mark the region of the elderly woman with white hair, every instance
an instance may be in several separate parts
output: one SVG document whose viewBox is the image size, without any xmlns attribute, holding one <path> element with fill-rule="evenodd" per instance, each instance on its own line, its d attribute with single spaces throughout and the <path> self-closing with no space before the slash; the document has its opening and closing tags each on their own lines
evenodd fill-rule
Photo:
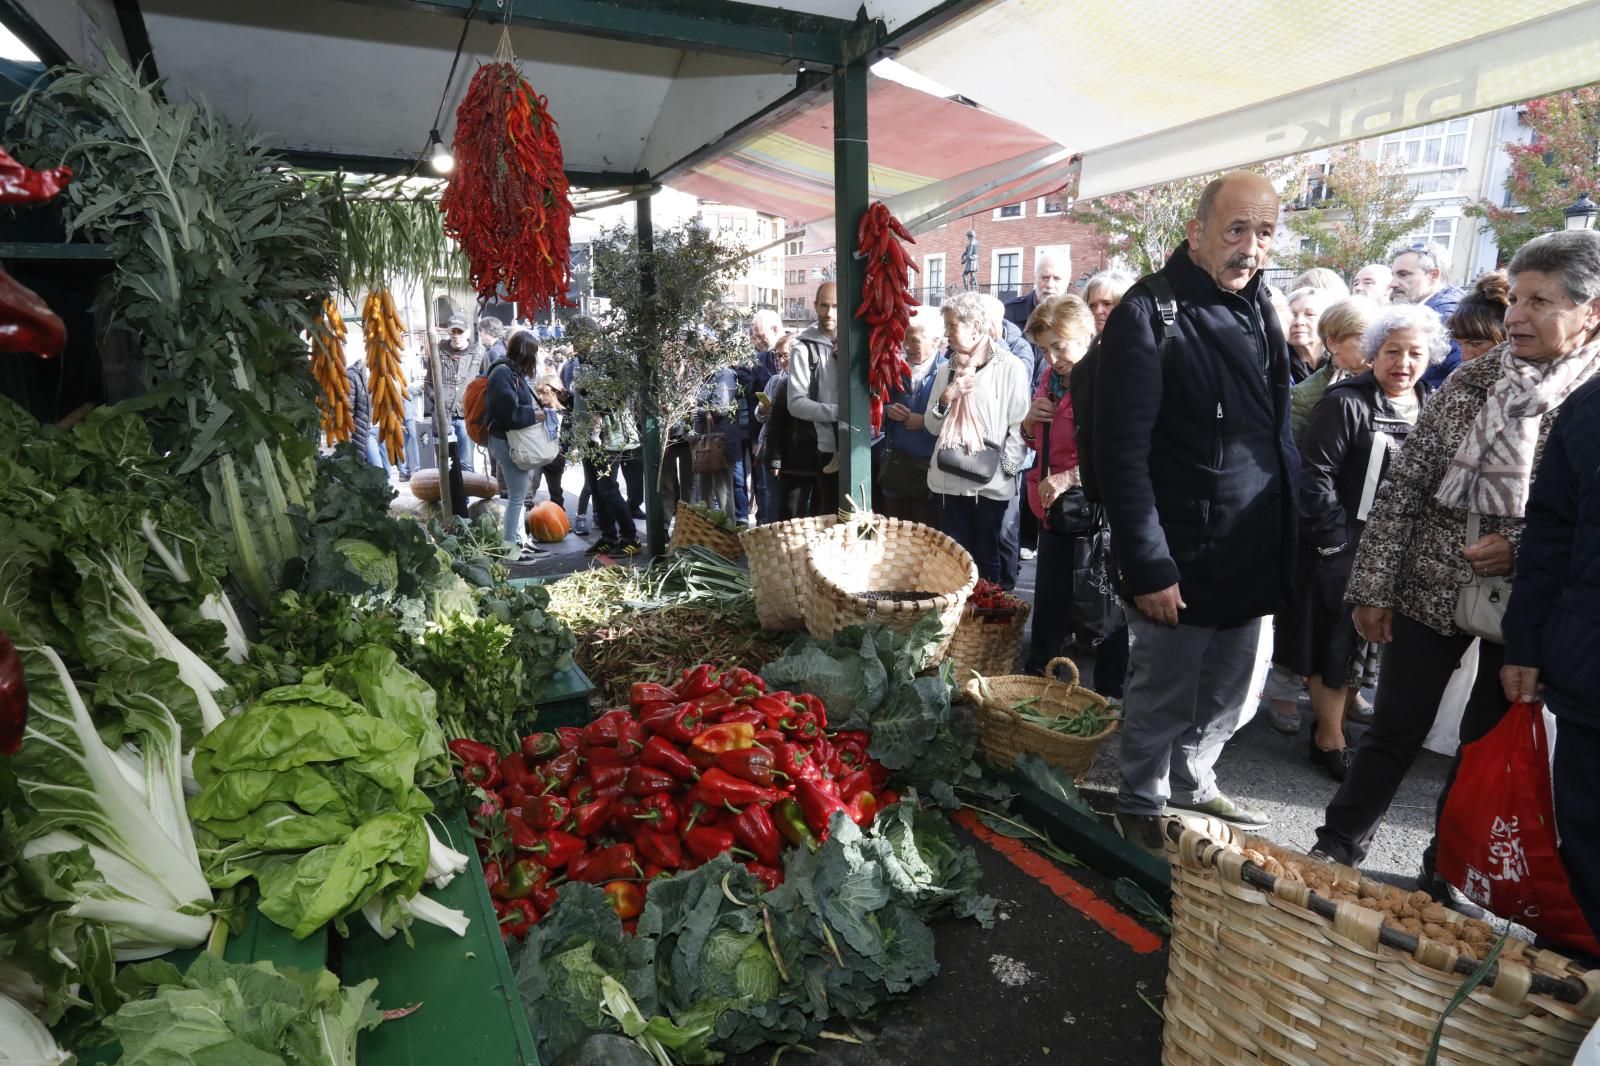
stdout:
<svg viewBox="0 0 1600 1066">
<path fill-rule="evenodd" d="M 1362 738 L 1345 779 L 1318 829 L 1318 851 L 1345 864 L 1358 864 L 1432 724 L 1449 677 L 1474 639 L 1461 623 L 1491 634 L 1493 627 L 1458 610 L 1459 591 L 1486 578 L 1506 578 L 1514 572 L 1534 470 L 1561 403 L 1600 372 L 1600 232 L 1549 233 L 1521 246 L 1509 268 L 1511 284 L 1505 343 L 1457 369 L 1427 406 L 1377 496 L 1356 552 L 1345 600 L 1355 605 L 1355 624 L 1364 639 L 1389 645 L 1377 695 L 1373 726 Z M 1493 638 L 1480 641 L 1478 674 L 1460 726 L 1462 745 L 1478 739 L 1496 725 L 1509 706 L 1499 678 L 1505 646 Z M 1431 845 L 1422 860 L 1422 887 L 1440 895 Z M 1439 800 L 1441 811 L 1454 776 L 1453 765 Z"/>
<path fill-rule="evenodd" d="M 1028 447 L 1020 431 L 1030 406 L 1031 383 L 1027 368 L 992 338 L 990 314 L 981 295 L 965 291 L 946 300 L 941 308 L 949 350 L 947 362 L 936 372 L 923 428 L 937 438 L 926 482 L 940 504 L 940 528 L 973 554 L 981 578 L 1001 581 L 1001 528 L 1008 504 L 1017 491 L 1017 479 Z"/>
<path fill-rule="evenodd" d="M 1290 364 L 1292 383 L 1297 385 L 1310 377 L 1322 364 L 1325 354 L 1318 327 L 1321 314 L 1341 297 L 1331 289 L 1306 287 L 1291 290 L 1287 298 L 1289 311 L 1286 335 L 1291 357 Z"/>
<path fill-rule="evenodd" d="M 1339 781 L 1345 780 L 1350 754 L 1343 735 L 1345 715 L 1358 688 L 1367 650 L 1345 605 L 1345 590 L 1362 531 L 1387 467 L 1415 426 L 1428 390 L 1420 381 L 1427 367 L 1443 360 L 1449 350 L 1449 337 L 1437 314 L 1422 305 L 1397 305 L 1374 317 L 1361 339 L 1365 370 L 1333 383 L 1311 413 L 1300 445 L 1299 540 L 1295 608 L 1276 617 L 1273 662 L 1295 676 L 1308 677 L 1316 725 L 1308 750 L 1310 760 Z"/>
<path fill-rule="evenodd" d="M 1085 284 L 1083 298 L 1093 317 L 1095 335 L 1103 330 L 1111 312 L 1120 302 L 1123 296 L 1136 280 L 1132 274 L 1118 270 L 1105 270 L 1092 275 Z"/>
</svg>

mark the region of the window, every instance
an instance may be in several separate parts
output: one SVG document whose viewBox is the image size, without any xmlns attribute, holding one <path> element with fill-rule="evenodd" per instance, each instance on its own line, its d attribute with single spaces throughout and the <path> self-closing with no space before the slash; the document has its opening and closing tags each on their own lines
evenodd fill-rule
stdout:
<svg viewBox="0 0 1600 1066">
<path fill-rule="evenodd" d="M 1025 217 L 1024 205 L 1020 203 L 1002 206 L 994 212 L 993 218 L 998 219 L 1013 219 Z"/>
<path fill-rule="evenodd" d="M 1064 193 L 1058 192 L 1048 194 L 1040 199 L 1039 215 L 1058 214 L 1064 212 Z"/>
<path fill-rule="evenodd" d="M 1406 247 L 1410 245 L 1431 242 L 1436 243 L 1453 252 L 1453 239 L 1458 218 L 1434 218 L 1425 229 L 1414 231 L 1401 242 L 1401 247 Z"/>
<path fill-rule="evenodd" d="M 1381 157 L 1386 160 L 1402 159 L 1409 167 L 1419 169 L 1464 166 L 1467 142 L 1471 127 L 1471 116 L 1432 123 L 1413 129 L 1387 135 L 1380 140 Z"/>
<path fill-rule="evenodd" d="M 993 270 L 991 291 L 1002 298 L 1008 298 L 1019 294 L 1021 290 L 1021 275 L 1022 249 L 998 249 L 994 251 L 992 263 Z"/>
<path fill-rule="evenodd" d="M 792 240 L 787 242 L 785 248 L 786 255 L 799 255 L 804 253 L 804 243 L 803 238 Z"/>
<path fill-rule="evenodd" d="M 1462 169 L 1451 169 L 1421 173 L 1408 178 L 1408 184 L 1412 192 L 1418 195 L 1449 194 L 1458 192 L 1460 188 Z"/>
<path fill-rule="evenodd" d="M 945 287 L 945 256 L 941 254 L 924 256 L 923 276 L 928 296 L 923 302 L 930 307 L 937 307 L 941 305 Z"/>
</svg>

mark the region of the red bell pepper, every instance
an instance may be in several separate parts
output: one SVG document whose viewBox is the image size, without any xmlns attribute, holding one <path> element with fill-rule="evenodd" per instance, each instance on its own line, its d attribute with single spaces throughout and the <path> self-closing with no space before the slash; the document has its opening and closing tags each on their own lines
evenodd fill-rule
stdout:
<svg viewBox="0 0 1600 1066">
<path fill-rule="evenodd" d="M 559 894 L 556 888 L 546 885 L 537 889 L 528 897 L 542 914 L 546 914 L 557 904 Z"/>
<path fill-rule="evenodd" d="M 736 697 L 759 695 L 767 690 L 765 684 L 759 676 L 744 668 L 734 668 L 727 671 L 722 675 L 721 686 L 723 690 Z"/>
<path fill-rule="evenodd" d="M 670 870 L 675 870 L 682 865 L 682 850 L 678 837 L 669 831 L 646 828 L 641 828 L 636 832 L 634 840 L 640 855 L 649 862 Z"/>
<path fill-rule="evenodd" d="M 775 824 L 781 835 L 792 844 L 798 847 L 803 847 L 812 852 L 817 851 L 820 845 L 817 837 L 806 823 L 805 816 L 798 803 L 793 797 L 786 797 L 773 808 L 773 813 Z"/>
<path fill-rule="evenodd" d="M 652 828 L 670 832 L 676 829 L 681 815 L 671 796 L 665 793 L 657 793 L 646 797 L 640 807 L 640 812 L 634 815 L 635 820 L 641 824 L 641 828 Z"/>
<path fill-rule="evenodd" d="M 767 810 L 760 805 L 752 804 L 744 809 L 732 822 L 732 831 L 738 841 L 756 855 L 761 862 L 775 867 L 781 860 L 781 842 L 776 828 Z"/>
<path fill-rule="evenodd" d="M 856 825 L 864 827 L 870 824 L 876 816 L 880 808 L 880 802 L 873 792 L 867 789 L 862 789 L 854 793 L 842 793 L 845 797 L 845 809 L 847 814 Z"/>
<path fill-rule="evenodd" d="M 856 771 L 839 778 L 837 782 L 838 792 L 841 798 L 847 799 L 862 791 L 874 791 L 870 776 L 864 771 Z"/>
<path fill-rule="evenodd" d="M 711 808 L 691 793 L 679 799 L 680 829 L 684 832 L 698 824 L 716 825 L 721 815 L 721 808 Z"/>
<path fill-rule="evenodd" d="M 697 769 L 687 756 L 661 736 L 652 736 L 645 743 L 640 755 L 640 762 L 645 766 L 665 771 L 681 780 L 689 781 L 697 777 Z"/>
<path fill-rule="evenodd" d="M 703 716 L 709 719 L 718 714 L 736 707 L 737 703 L 732 696 L 719 689 L 689 701 L 699 708 Z"/>
<path fill-rule="evenodd" d="M 567 751 L 545 762 L 536 772 L 542 791 L 549 792 L 564 792 L 576 776 L 579 766 L 579 753 Z"/>
<path fill-rule="evenodd" d="M 463 778 L 469 785 L 488 791 L 492 791 L 500 787 L 502 783 L 502 777 L 498 765 L 493 765 L 481 762 L 472 762 L 465 765 L 462 772 Z"/>
<path fill-rule="evenodd" d="M 805 705 L 806 710 L 812 714 L 819 728 L 825 728 L 827 724 L 827 718 L 826 709 L 819 696 L 809 693 L 799 693 L 795 698 Z"/>
<path fill-rule="evenodd" d="M 628 881 L 611 881 L 602 887 L 611 905 L 620 919 L 626 921 L 635 918 L 641 913 L 643 906 L 643 893 L 638 885 Z"/>
<path fill-rule="evenodd" d="M 508 884 L 507 898 L 513 900 L 526 898 L 536 889 L 545 885 L 549 878 L 549 870 L 536 859 L 529 857 L 515 860 L 506 872 L 505 878 Z"/>
<path fill-rule="evenodd" d="M 697 774 L 715 765 L 716 753 L 691 746 L 686 749 L 686 756 L 695 768 Z"/>
<path fill-rule="evenodd" d="M 750 724 L 753 728 L 759 730 L 767 725 L 767 718 L 759 711 L 749 706 L 736 706 L 720 712 L 716 716 L 718 724 L 741 723 Z"/>
<path fill-rule="evenodd" d="M 513 786 L 524 787 L 530 773 L 528 760 L 518 752 L 506 756 L 499 761 L 502 780 L 505 786 Z"/>
<path fill-rule="evenodd" d="M 752 861 L 744 863 L 745 868 L 761 882 L 768 891 L 776 890 L 783 883 L 784 875 L 781 869 L 775 866 Z"/>
<path fill-rule="evenodd" d="M 4 631 L 0 631 L 0 753 L 8 756 L 15 755 L 20 748 L 27 722 L 29 705 L 28 692 L 22 662 L 9 637 Z"/>
<path fill-rule="evenodd" d="M 791 713 L 792 709 L 789 703 L 773 694 L 764 694 L 750 698 L 749 703 L 750 707 L 761 712 L 769 722 L 776 723 Z"/>
<path fill-rule="evenodd" d="M 591 772 L 602 767 L 629 766 L 636 760 L 631 753 L 627 753 L 618 748 L 610 746 L 599 746 L 590 748 L 585 757 Z"/>
<path fill-rule="evenodd" d="M 531 853 L 552 870 L 565 867 L 571 859 L 582 853 L 588 845 L 582 837 L 556 829 L 551 829 L 540 835 L 538 842 Z"/>
<path fill-rule="evenodd" d="M 774 753 L 759 747 L 721 752 L 717 757 L 717 768 L 742 780 L 765 786 L 772 786 L 776 776 L 783 776 L 777 769 Z"/>
<path fill-rule="evenodd" d="M 701 664 L 684 671 L 681 680 L 673 687 L 678 700 L 692 700 L 719 690 L 719 677 L 715 674 L 712 666 L 708 664 Z"/>
<path fill-rule="evenodd" d="M 562 751 L 571 751 L 580 750 L 583 744 L 582 730 L 578 727 L 562 726 L 555 730 L 559 746 Z"/>
<path fill-rule="evenodd" d="M 548 795 L 536 798 L 525 810 L 528 824 L 538 829 L 553 829 L 563 824 L 573 814 L 571 805 L 564 795 Z"/>
<path fill-rule="evenodd" d="M 794 795 L 804 815 L 806 823 L 820 840 L 826 840 L 832 815 L 836 811 L 846 811 L 846 806 L 839 796 L 832 782 L 804 780 L 797 781 Z"/>
<path fill-rule="evenodd" d="M 506 835 L 515 851 L 525 854 L 532 854 L 538 849 L 540 840 L 538 833 L 519 815 L 507 811 L 505 817 Z"/>
<path fill-rule="evenodd" d="M 632 718 L 631 711 L 620 709 L 606 711 L 583 728 L 583 735 L 591 746 L 616 746 L 621 722 Z"/>
<path fill-rule="evenodd" d="M 708 726 L 697 734 L 693 739 L 693 746 L 701 750 L 717 754 L 727 751 L 750 748 L 754 742 L 755 726 L 746 722 L 733 722 Z"/>
<path fill-rule="evenodd" d="M 500 926 L 502 937 L 520 940 L 524 938 L 530 926 L 537 923 L 541 919 L 541 914 L 532 900 L 524 897 L 507 901 L 505 914 L 500 917 Z"/>
<path fill-rule="evenodd" d="M 900 797 L 898 792 L 893 790 L 881 790 L 877 792 L 879 804 L 879 809 L 882 810 L 895 805 L 900 802 Z"/>
<path fill-rule="evenodd" d="M 622 765 L 610 765 L 591 768 L 591 781 L 597 793 L 624 784 L 630 771 L 629 767 Z"/>
<path fill-rule="evenodd" d="M 591 801 L 594 797 L 594 783 L 590 780 L 578 777 L 569 785 L 566 795 L 568 800 L 575 808 Z"/>
<path fill-rule="evenodd" d="M 645 682 L 636 682 L 630 686 L 630 707 L 637 712 L 646 703 L 664 702 L 673 703 L 678 701 L 680 697 L 671 689 L 658 684 Z"/>
<path fill-rule="evenodd" d="M 479 763 L 490 765 L 498 765 L 499 753 L 491 746 L 466 738 L 458 738 L 448 742 L 447 747 L 463 764 Z"/>
<path fill-rule="evenodd" d="M 609 824 L 612 835 L 624 839 L 630 838 L 638 826 L 634 818 L 642 812 L 642 799 L 624 794 L 616 801 Z"/>
<path fill-rule="evenodd" d="M 704 728 L 703 713 L 693 702 L 676 705 L 646 722 L 646 727 L 656 734 L 674 743 L 685 747 L 691 744 L 697 734 Z"/>
<path fill-rule="evenodd" d="M 650 796 L 656 793 L 670 793 L 681 789 L 681 784 L 678 779 L 668 772 L 641 765 L 630 768 L 627 775 L 625 788 L 630 795 L 638 797 Z"/>
<path fill-rule="evenodd" d="M 619 724 L 617 744 L 619 750 L 625 757 L 636 758 L 646 742 L 648 735 L 642 723 L 636 719 L 630 717 Z"/>
<path fill-rule="evenodd" d="M 568 875 L 571 880 L 598 883 L 623 878 L 638 876 L 641 871 L 637 863 L 636 850 L 632 843 L 622 843 L 580 856 L 568 863 Z"/>
<path fill-rule="evenodd" d="M 816 780 L 821 778 L 822 774 L 821 768 L 812 756 L 811 749 L 802 745 L 793 743 L 784 743 L 773 748 L 775 759 L 775 767 L 792 779 L 805 779 Z"/>
<path fill-rule="evenodd" d="M 483 864 L 483 879 L 486 887 L 490 889 L 492 893 L 496 884 L 503 879 L 502 867 L 498 862 L 490 861 Z"/>
<path fill-rule="evenodd" d="M 519 785 L 508 784 L 501 787 L 498 792 L 504 808 L 509 809 L 526 807 L 534 797 Z"/>
<path fill-rule="evenodd" d="M 577 836 L 585 838 L 590 837 L 609 822 L 615 805 L 615 800 L 609 797 L 599 799 L 575 809 L 573 813 L 574 819 L 574 831 Z"/>
<path fill-rule="evenodd" d="M 719 807 L 726 803 L 736 807 L 742 807 L 751 804 L 771 803 L 777 801 L 778 795 L 774 790 L 735 777 L 720 768 L 713 767 L 704 773 L 695 790 L 697 797 L 708 806 Z"/>
<path fill-rule="evenodd" d="M 703 861 L 709 860 L 732 849 L 735 842 L 734 834 L 728 830 L 704 826 L 698 826 L 683 833 L 685 846 L 692 855 Z"/>
<path fill-rule="evenodd" d="M 531 765 L 554 755 L 561 750 L 559 740 L 554 733 L 547 732 L 538 732 L 521 737 L 520 752 Z"/>
</svg>

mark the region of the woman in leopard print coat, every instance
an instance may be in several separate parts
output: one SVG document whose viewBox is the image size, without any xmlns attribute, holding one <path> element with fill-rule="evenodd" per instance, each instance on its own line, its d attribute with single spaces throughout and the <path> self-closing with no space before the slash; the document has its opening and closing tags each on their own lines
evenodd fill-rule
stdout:
<svg viewBox="0 0 1600 1066">
<path fill-rule="evenodd" d="M 1381 487 L 1360 541 L 1346 593 L 1364 638 L 1388 644 L 1371 729 L 1362 737 L 1347 776 L 1318 829 L 1317 852 L 1343 863 L 1357 866 L 1435 719 L 1444 688 L 1474 638 L 1454 626 L 1457 589 L 1475 574 L 1501 576 L 1513 573 L 1528 488 L 1560 402 L 1600 370 L 1600 233 L 1551 233 L 1526 244 L 1511 264 L 1512 306 L 1506 316 L 1507 342 L 1460 366 L 1428 403 Z M 1479 739 L 1499 721 L 1509 706 L 1499 681 L 1504 645 L 1483 639 L 1475 683 L 1459 729 L 1462 745 Z M 1433 843 L 1422 857 L 1422 887 L 1442 895 L 1433 867 Z M 1480 523 L 1477 542 L 1468 544 L 1469 502 Z M 1438 803 L 1441 813 L 1456 769 L 1453 763 Z"/>
</svg>

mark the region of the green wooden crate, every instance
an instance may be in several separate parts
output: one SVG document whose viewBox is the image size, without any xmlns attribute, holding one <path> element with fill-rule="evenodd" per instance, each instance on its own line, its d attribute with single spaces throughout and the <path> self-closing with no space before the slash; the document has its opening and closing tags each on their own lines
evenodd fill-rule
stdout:
<svg viewBox="0 0 1600 1066">
<path fill-rule="evenodd" d="M 458 812 L 444 819 L 448 843 L 471 856 L 471 866 L 442 890 L 426 890 L 441 905 L 464 911 L 473 923 L 464 938 L 423 922 L 412 924 L 413 947 L 400 934 L 385 942 L 361 919 L 350 922 L 350 936 L 342 945 L 341 979 L 348 985 L 372 978 L 378 979 L 377 1002 L 386 1010 L 420 1004 L 418 1011 L 361 1034 L 357 1061 L 385 1066 L 435 1066 L 446 1062 L 480 1066 L 540 1066 L 537 1051 L 515 983 L 464 815 Z"/>
</svg>

